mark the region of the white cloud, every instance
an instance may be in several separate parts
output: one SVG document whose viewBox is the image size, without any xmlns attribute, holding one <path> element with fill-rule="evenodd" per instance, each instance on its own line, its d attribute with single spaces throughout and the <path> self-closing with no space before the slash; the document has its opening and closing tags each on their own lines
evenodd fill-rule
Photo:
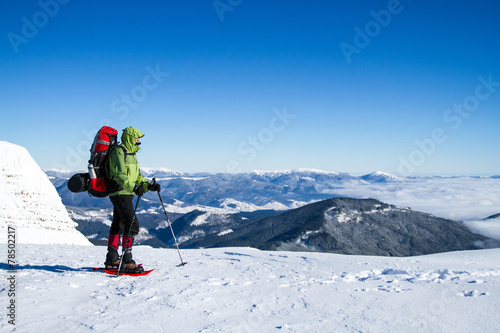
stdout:
<svg viewBox="0 0 500 333">
<path fill-rule="evenodd" d="M 478 220 L 500 212 L 500 179 L 481 177 L 419 177 L 417 178 L 402 178 L 385 183 L 367 184 L 350 184 L 343 188 L 327 191 L 332 194 L 360 198 L 374 198 L 390 204 L 410 207 L 415 210 L 431 213 L 440 217 L 458 220 Z"/>
</svg>

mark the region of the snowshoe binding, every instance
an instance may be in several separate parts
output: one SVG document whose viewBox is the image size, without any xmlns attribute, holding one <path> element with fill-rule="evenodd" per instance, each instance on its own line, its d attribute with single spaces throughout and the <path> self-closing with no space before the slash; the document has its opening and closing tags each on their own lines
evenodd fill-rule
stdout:
<svg viewBox="0 0 500 333">
<path fill-rule="evenodd" d="M 120 269 L 120 273 L 140 274 L 144 273 L 144 268 L 141 266 L 136 264 L 132 257 L 131 253 L 125 253 L 123 259 L 122 267 Z"/>
<path fill-rule="evenodd" d="M 141 266 L 136 265 L 135 262 L 133 263 L 125 264 L 122 264 L 122 266 L 120 270 L 120 273 L 139 274 L 145 273 L 144 272 L 144 268 Z"/>
</svg>

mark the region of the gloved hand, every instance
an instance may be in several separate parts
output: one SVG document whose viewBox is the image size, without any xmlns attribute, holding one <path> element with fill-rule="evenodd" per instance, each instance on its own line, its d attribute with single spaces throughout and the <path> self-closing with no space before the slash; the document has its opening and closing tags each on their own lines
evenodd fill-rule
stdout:
<svg viewBox="0 0 500 333">
<path fill-rule="evenodd" d="M 142 186 L 138 185 L 135 185 L 134 189 L 133 190 L 135 194 L 139 197 L 141 197 L 146 192 L 145 188 L 141 185 Z"/>
<path fill-rule="evenodd" d="M 156 183 L 150 183 L 148 186 L 148 190 L 151 191 L 155 191 L 160 192 L 161 187 L 160 184 L 155 182 Z"/>
</svg>

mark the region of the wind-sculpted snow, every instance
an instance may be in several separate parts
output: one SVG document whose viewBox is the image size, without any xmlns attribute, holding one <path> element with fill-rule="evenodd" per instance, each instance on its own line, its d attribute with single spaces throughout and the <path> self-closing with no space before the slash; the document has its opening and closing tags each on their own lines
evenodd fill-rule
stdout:
<svg viewBox="0 0 500 333">
<path fill-rule="evenodd" d="M 175 250 L 135 247 L 134 256 L 148 268 L 157 269 L 146 277 L 115 277 L 91 270 L 91 266 L 101 266 L 106 252 L 106 247 L 27 245 L 21 247 L 17 269 L 18 311 L 16 332 L 111 332 L 115 331 L 182 332 L 450 332 L 498 332 L 500 328 L 496 309 L 500 292 L 500 249 L 469 251 L 405 258 L 374 257 L 311 253 L 261 251 L 249 248 L 230 248 L 195 250 L 182 250 L 183 257 L 189 264 L 177 268 L 179 258 Z M 0 323 L 0 331 L 10 331 L 12 327 L 5 318 Z M 7 289 L 0 290 L 0 298 L 7 299 Z"/>
<path fill-rule="evenodd" d="M 0 243 L 7 242 L 7 229 L 16 231 L 16 239 L 18 243 L 65 244 L 92 245 L 80 232 L 75 229 L 76 225 L 70 218 L 58 194 L 45 174 L 40 168 L 25 148 L 0 140 Z"/>
</svg>

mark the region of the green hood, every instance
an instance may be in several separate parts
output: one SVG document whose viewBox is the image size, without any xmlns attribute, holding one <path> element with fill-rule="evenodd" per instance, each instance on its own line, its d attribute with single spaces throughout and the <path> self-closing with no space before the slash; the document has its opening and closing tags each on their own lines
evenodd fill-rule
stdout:
<svg viewBox="0 0 500 333">
<path fill-rule="evenodd" d="M 136 142 L 137 138 L 141 138 L 145 135 L 136 128 L 131 126 L 124 129 L 121 138 L 121 144 L 126 148 L 129 153 L 135 153 L 139 151 L 140 150 L 140 146 L 135 144 L 137 143 Z"/>
</svg>

